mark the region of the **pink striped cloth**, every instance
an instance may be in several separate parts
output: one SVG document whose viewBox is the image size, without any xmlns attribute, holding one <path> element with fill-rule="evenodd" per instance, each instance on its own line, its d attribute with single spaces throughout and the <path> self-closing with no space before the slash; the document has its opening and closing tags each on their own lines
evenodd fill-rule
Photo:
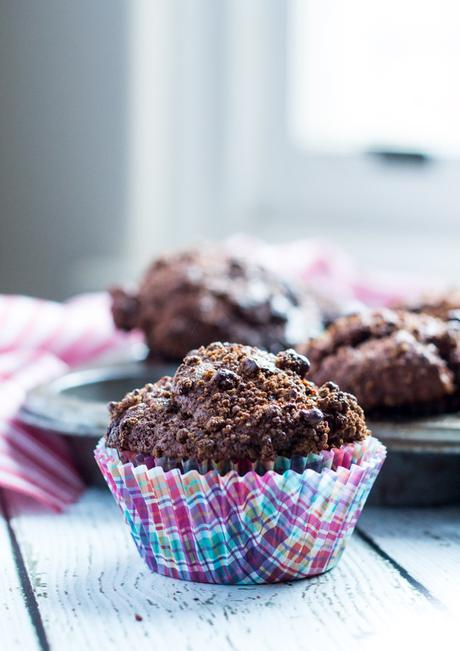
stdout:
<svg viewBox="0 0 460 651">
<path fill-rule="evenodd" d="M 57 511 L 76 500 L 84 486 L 74 467 L 64 438 L 50 433 L 40 433 L 22 424 L 15 417 L 27 390 L 66 371 L 73 366 L 91 362 L 104 354 L 127 346 L 133 337 L 115 331 L 111 321 L 108 296 L 104 294 L 91 294 L 78 297 L 63 304 L 20 296 L 0 296 L 0 486 L 26 494 Z"/>
</svg>

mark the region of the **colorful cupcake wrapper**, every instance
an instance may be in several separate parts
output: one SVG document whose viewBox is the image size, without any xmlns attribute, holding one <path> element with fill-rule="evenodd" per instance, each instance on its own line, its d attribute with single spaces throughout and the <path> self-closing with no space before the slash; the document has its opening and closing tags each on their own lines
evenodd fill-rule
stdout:
<svg viewBox="0 0 460 651">
<path fill-rule="evenodd" d="M 268 462 L 243 460 L 227 461 L 223 462 L 205 461 L 199 462 L 194 459 L 184 460 L 165 456 L 161 457 L 155 457 L 134 452 L 124 451 L 118 453 L 118 459 L 123 463 L 131 463 L 135 466 L 145 465 L 149 469 L 156 467 L 162 467 L 165 472 L 174 469 L 179 469 L 183 474 L 194 469 L 202 475 L 212 470 L 217 471 L 219 475 L 224 475 L 233 470 L 241 476 L 252 470 L 261 476 L 271 469 L 280 474 L 290 469 L 296 472 L 301 473 L 310 468 L 320 472 L 324 467 L 336 469 L 339 465 L 349 468 L 352 463 L 359 462 L 366 453 L 367 443 L 362 441 L 360 444 L 344 446 L 330 450 L 325 450 L 320 453 L 312 453 L 307 456 L 294 455 L 290 458 L 279 456 L 273 461 Z"/>
<path fill-rule="evenodd" d="M 136 546 L 150 569 L 173 578 L 212 583 L 241 584 L 269 583 L 313 576 L 329 570 L 337 563 L 354 528 L 363 506 L 386 455 L 385 447 L 376 438 L 370 437 L 365 441 L 307 457 L 277 458 L 273 469 L 264 472 L 257 465 L 245 472 L 241 464 L 222 475 L 217 468 L 203 473 L 196 469 L 187 470 L 184 464 L 169 470 L 164 470 L 172 460 L 132 457 L 128 461 L 125 452 L 121 455 L 101 441 L 95 451 L 96 460 L 128 524 Z"/>
</svg>

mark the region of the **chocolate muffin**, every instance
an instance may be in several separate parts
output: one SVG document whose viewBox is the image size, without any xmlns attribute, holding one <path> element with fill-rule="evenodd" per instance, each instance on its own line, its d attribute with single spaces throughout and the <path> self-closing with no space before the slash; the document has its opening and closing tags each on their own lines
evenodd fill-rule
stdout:
<svg viewBox="0 0 460 651">
<path fill-rule="evenodd" d="M 136 292 L 130 293 L 118 288 L 112 290 L 112 312 L 116 326 L 122 330 L 141 329 L 152 355 L 173 360 L 180 360 L 190 350 L 217 340 L 236 341 L 275 352 L 299 343 L 308 331 L 312 336 L 320 330 L 320 314 L 315 302 L 307 295 L 294 288 L 270 271 L 247 260 L 239 259 L 220 249 L 203 248 L 160 257 L 148 269 Z"/>
<path fill-rule="evenodd" d="M 178 579 L 211 583 L 236 584 L 272 583 L 318 575 L 335 567 L 355 526 L 376 477 L 385 458 L 385 447 L 368 432 L 362 410 L 355 398 L 328 382 L 319 388 L 305 378 L 310 366 L 307 359 L 290 348 L 275 355 L 251 346 L 231 343 L 213 343 L 188 353 L 175 374 L 127 395 L 122 401 L 110 404 L 110 424 L 106 436 L 95 449 L 96 460 L 127 524 L 140 555 L 152 571 Z"/>
<path fill-rule="evenodd" d="M 361 313 L 339 319 L 330 326 L 324 334 L 299 349 L 310 357 L 312 365 L 311 377 L 315 382 L 336 381 L 344 390 L 352 392 L 365 410 L 381 413 L 421 414 L 457 408 L 460 381 L 460 339 L 458 326 L 425 314 L 415 314 L 400 310 L 381 309 Z"/>
<path fill-rule="evenodd" d="M 250 346 L 217 342 L 190 352 L 185 358 L 173 377 L 165 377 L 156 383 L 130 393 L 121 401 L 110 405 L 111 418 L 105 444 L 120 451 L 130 451 L 159 458 L 210 460 L 217 462 L 240 460 L 271 462 L 278 456 L 306 455 L 362 440 L 369 435 L 362 410 L 353 396 L 343 392 L 332 381 L 318 387 L 304 378 L 309 370 L 308 359 L 291 349 L 275 355 Z"/>
</svg>

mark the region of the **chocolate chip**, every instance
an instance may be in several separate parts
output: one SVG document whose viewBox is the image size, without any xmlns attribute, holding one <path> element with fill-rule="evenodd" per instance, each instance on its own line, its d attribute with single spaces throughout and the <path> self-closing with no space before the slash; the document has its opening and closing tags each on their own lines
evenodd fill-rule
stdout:
<svg viewBox="0 0 460 651">
<path fill-rule="evenodd" d="M 177 384 L 178 390 L 180 394 L 185 395 L 189 393 L 193 387 L 193 381 L 189 378 L 184 378 L 177 382 Z"/>
<path fill-rule="evenodd" d="M 188 438 L 189 434 L 188 430 L 184 428 L 180 428 L 176 433 L 176 440 L 180 443 L 182 444 L 186 442 Z"/>
<path fill-rule="evenodd" d="M 282 412 L 280 408 L 274 405 L 270 405 L 264 410 L 263 415 L 265 420 L 269 422 L 272 427 L 278 427 L 282 422 Z"/>
<path fill-rule="evenodd" d="M 243 374 L 249 377 L 256 375 L 260 368 L 256 360 L 248 357 L 243 359 L 240 365 L 240 369 Z"/>
<path fill-rule="evenodd" d="M 229 369 L 221 368 L 216 373 L 214 376 L 214 381 L 220 389 L 225 390 L 229 390 L 233 388 L 237 385 L 239 380 L 238 375 Z"/>
<path fill-rule="evenodd" d="M 293 349 L 289 349 L 278 353 L 276 360 L 276 366 L 283 370 L 289 370 L 296 373 L 298 375 L 303 378 L 308 372 L 310 368 L 310 363 L 307 357 L 302 355 Z"/>
<path fill-rule="evenodd" d="M 332 391 L 338 391 L 340 390 L 338 385 L 335 383 L 331 381 L 328 381 L 322 386 Z"/>
<path fill-rule="evenodd" d="M 305 410 L 300 410 L 299 415 L 301 419 L 305 424 L 310 426 L 314 426 L 318 424 L 324 420 L 324 414 L 320 409 L 316 408 Z"/>
</svg>

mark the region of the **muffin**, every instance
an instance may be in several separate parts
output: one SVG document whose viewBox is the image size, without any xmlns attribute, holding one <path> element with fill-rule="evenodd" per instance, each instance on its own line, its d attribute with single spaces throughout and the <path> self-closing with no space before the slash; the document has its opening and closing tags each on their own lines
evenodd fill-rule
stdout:
<svg viewBox="0 0 460 651">
<path fill-rule="evenodd" d="M 129 393 L 122 401 L 110 404 L 110 426 L 96 450 L 96 459 L 126 518 L 139 551 L 151 569 L 174 578 L 217 583 L 267 583 L 314 575 L 332 568 L 339 558 L 385 456 L 385 448 L 369 433 L 362 410 L 355 398 L 330 381 L 319 388 L 305 378 L 309 368 L 308 359 L 291 349 L 275 355 L 250 346 L 217 342 L 188 353 L 174 375 Z"/>
<path fill-rule="evenodd" d="M 152 355 L 171 360 L 180 360 L 188 351 L 216 340 L 236 341 L 275 352 L 299 343 L 307 333 L 318 334 L 320 327 L 320 314 L 315 302 L 306 293 L 294 288 L 272 272 L 245 259 L 238 259 L 222 249 L 205 247 L 201 249 L 185 251 L 161 257 L 153 262 L 141 281 L 137 292 L 130 293 L 120 288 L 112 289 L 112 311 L 115 325 L 124 331 L 139 328 L 143 333 Z"/>
<path fill-rule="evenodd" d="M 325 333 L 299 349 L 309 356 L 312 365 L 311 377 L 316 382 L 336 381 L 345 390 L 353 393 L 367 413 L 374 412 L 380 414 L 421 414 L 437 412 L 457 407 L 460 378 L 459 330 L 456 325 L 425 314 L 415 314 L 401 310 L 379 309 L 341 318 L 328 327 Z"/>
</svg>

